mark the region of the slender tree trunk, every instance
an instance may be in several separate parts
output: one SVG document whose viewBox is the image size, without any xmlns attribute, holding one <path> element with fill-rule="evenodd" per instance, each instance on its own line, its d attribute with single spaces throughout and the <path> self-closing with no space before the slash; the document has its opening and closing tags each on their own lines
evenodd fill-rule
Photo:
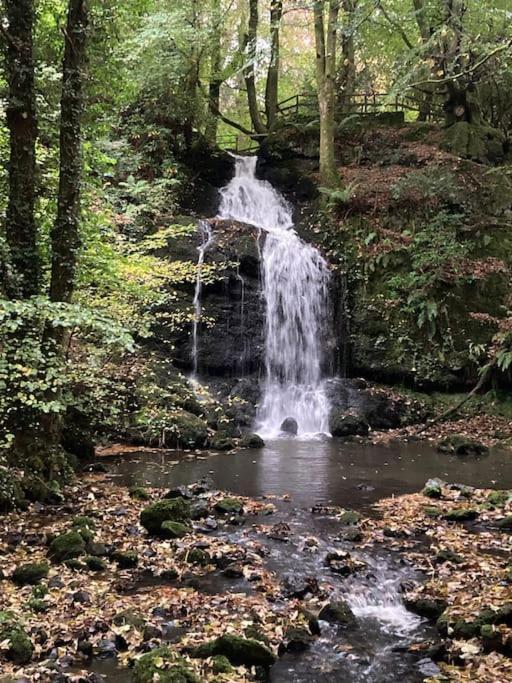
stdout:
<svg viewBox="0 0 512 683">
<path fill-rule="evenodd" d="M 212 11 L 213 24 L 212 29 L 213 34 L 212 39 L 211 68 L 208 95 L 208 118 L 205 133 L 205 137 L 212 146 L 216 144 L 218 125 L 218 113 L 220 109 L 220 92 L 222 83 L 221 68 L 222 63 L 221 40 L 221 13 L 220 0 L 213 0 Z"/>
<path fill-rule="evenodd" d="M 258 7 L 258 0 L 249 0 L 249 17 L 247 39 L 247 63 L 244 74 L 247 93 L 249 111 L 254 131 L 259 134 L 265 134 L 267 129 L 261 117 L 259 107 L 256 88 L 255 67 L 257 48 L 257 37 L 259 20 Z"/>
<path fill-rule="evenodd" d="M 9 191 L 5 229 L 6 240 L 9 251 L 12 273 L 8 271 L 5 289 L 11 297 L 27 298 L 39 293 L 40 263 L 37 241 L 37 231 L 34 213 L 35 199 L 35 150 L 37 135 L 37 126 L 34 80 L 33 41 L 34 8 L 33 0 L 5 0 L 6 16 L 8 23 L 6 30 L 6 67 L 8 86 L 7 122 L 10 138 Z"/>
<path fill-rule="evenodd" d="M 282 17 L 283 7 L 282 0 L 272 0 L 270 11 L 270 34 L 271 50 L 270 59 L 267 76 L 265 99 L 265 103 L 268 129 L 272 129 L 275 123 L 277 112 L 279 84 L 280 54 L 280 25 Z"/>
<path fill-rule="evenodd" d="M 335 161 L 334 143 L 335 139 L 335 91 L 337 26 L 340 4 L 340 0 L 316 0 L 313 7 L 314 13 L 315 40 L 316 48 L 316 72 L 320 118 L 320 180 L 325 187 L 331 187 L 335 185 L 338 179 Z M 325 27 L 325 11 L 327 7 L 327 31 Z"/>
<path fill-rule="evenodd" d="M 337 84 L 338 92 L 337 103 L 340 110 L 342 111 L 347 108 L 354 94 L 355 88 L 356 73 L 355 56 L 355 44 L 352 26 L 354 21 L 354 14 L 357 4 L 357 0 L 342 0 L 342 4 L 345 22 L 349 29 L 349 33 L 341 35 L 341 59 L 337 74 Z"/>
</svg>

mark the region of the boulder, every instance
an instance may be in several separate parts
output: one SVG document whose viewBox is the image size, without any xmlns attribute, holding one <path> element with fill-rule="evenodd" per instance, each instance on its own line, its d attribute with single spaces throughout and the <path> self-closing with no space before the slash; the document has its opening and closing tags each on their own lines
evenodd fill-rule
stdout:
<svg viewBox="0 0 512 683">
<path fill-rule="evenodd" d="M 240 441 L 240 447 L 244 449 L 260 449 L 265 447 L 265 443 L 263 439 L 257 434 L 248 434 L 244 435 Z"/>
<path fill-rule="evenodd" d="M 213 437 L 210 442 L 210 449 L 217 451 L 227 451 L 232 450 L 236 447 L 236 443 L 234 439 L 228 433 L 223 431 L 218 431 Z"/>
<path fill-rule="evenodd" d="M 300 653 L 308 649 L 314 641 L 314 639 L 310 632 L 304 628 L 294 626 L 296 627 L 289 627 L 284 634 L 284 639 L 279 648 L 279 654 L 284 654 L 285 652 Z"/>
<path fill-rule="evenodd" d="M 130 497 L 136 500 L 146 501 L 151 499 L 151 497 L 147 490 L 143 487 L 138 485 L 130 487 L 129 492 Z"/>
<path fill-rule="evenodd" d="M 17 621 L 13 614 L 4 611 L 0 611 L 0 642 L 5 642 L 6 646 L 4 652 L 7 659 L 18 665 L 25 665 L 29 663 L 32 658 L 34 650 L 33 644 L 25 630 L 19 621 Z"/>
<path fill-rule="evenodd" d="M 443 515 L 442 518 L 447 521 L 456 522 L 460 522 L 471 521 L 477 519 L 480 513 L 475 509 L 469 508 L 459 508 L 451 511 Z"/>
<path fill-rule="evenodd" d="M 77 531 L 70 531 L 56 537 L 51 543 L 50 545 L 48 554 L 51 561 L 57 563 L 63 562 L 77 558 L 85 554 L 86 550 L 86 544 L 81 534 Z"/>
<path fill-rule="evenodd" d="M 430 498 L 438 499 L 442 497 L 442 487 L 445 483 L 443 481 L 437 478 L 427 480 L 422 492 L 423 495 Z"/>
<path fill-rule="evenodd" d="M 177 498 L 175 499 L 164 499 L 153 504 L 143 509 L 140 515 L 140 521 L 142 526 L 147 530 L 149 534 L 158 535 L 161 531 L 163 522 L 167 521 L 186 522 L 190 517 L 190 505 L 184 498 Z"/>
<path fill-rule="evenodd" d="M 298 431 L 298 424 L 296 420 L 291 417 L 287 417 L 282 423 L 280 427 L 281 432 L 286 433 L 292 435 L 297 435 Z"/>
<path fill-rule="evenodd" d="M 218 513 L 223 514 L 241 514 L 243 511 L 243 505 L 241 501 L 237 499 L 228 497 L 222 499 L 215 504 L 214 508 Z"/>
<path fill-rule="evenodd" d="M 233 668 L 228 658 L 223 655 L 215 655 L 212 660 L 212 669 L 214 674 L 228 674 L 232 672 Z"/>
<path fill-rule="evenodd" d="M 269 668 L 276 662 L 276 657 L 267 646 L 255 639 L 247 639 L 242 637 L 231 635 L 224 635 L 197 647 L 192 653 L 194 657 L 201 658 L 207 658 L 221 655 L 226 657 L 233 665 L 238 666 L 243 665 L 249 667 L 256 666 L 260 666 L 264 668 Z"/>
<path fill-rule="evenodd" d="M 428 619 L 437 620 L 448 606 L 447 602 L 441 599 L 431 598 L 413 598 L 405 600 L 405 604 L 408 609 L 413 612 Z"/>
<path fill-rule="evenodd" d="M 464 456 L 465 455 L 474 455 L 478 456 L 487 455 L 489 452 L 489 448 L 477 440 L 460 434 L 455 434 L 445 438 L 439 443 L 437 448 L 439 452 Z"/>
<path fill-rule="evenodd" d="M 318 616 L 319 620 L 325 621 L 346 627 L 353 626 L 357 624 L 355 616 L 348 604 L 346 602 L 339 600 L 341 601 L 333 601 L 325 605 L 320 611 Z"/>
<path fill-rule="evenodd" d="M 168 647 L 162 647 L 155 649 L 139 658 L 135 664 L 132 674 L 132 683 L 153 683 L 157 681 L 160 683 L 200 683 L 200 679 L 197 676 L 187 665 L 186 661 L 178 656 Z"/>
<path fill-rule="evenodd" d="M 162 523 L 159 534 L 160 535 L 165 538 L 172 539 L 176 539 L 184 537 L 186 534 L 191 533 L 192 529 L 183 523 L 167 520 Z"/>
<path fill-rule="evenodd" d="M 136 567 L 138 563 L 138 556 L 136 552 L 130 551 L 114 551 L 111 556 L 111 559 L 117 564 L 120 569 L 131 569 Z"/>
<path fill-rule="evenodd" d="M 29 585 L 35 585 L 48 576 L 49 570 L 49 566 L 45 561 L 40 563 L 30 563 L 18 566 L 14 571 L 12 575 L 12 581 L 20 586 Z"/>
<path fill-rule="evenodd" d="M 367 436 L 369 432 L 369 426 L 365 417 L 361 415 L 355 415 L 347 412 L 341 413 L 334 411 L 331 414 L 329 422 L 329 428 L 332 436 L 344 438 L 352 436 Z"/>
</svg>

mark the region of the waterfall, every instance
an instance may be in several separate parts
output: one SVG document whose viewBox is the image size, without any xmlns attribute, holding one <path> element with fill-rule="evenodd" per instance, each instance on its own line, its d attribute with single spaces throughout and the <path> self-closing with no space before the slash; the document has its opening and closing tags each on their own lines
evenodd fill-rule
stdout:
<svg viewBox="0 0 512 683">
<path fill-rule="evenodd" d="M 322 371 L 328 313 L 328 294 L 329 272 L 326 261 L 314 247 L 302 241 L 293 228 L 292 207 L 269 183 L 256 178 L 257 157 L 237 157 L 235 177 L 221 192 L 220 217 L 254 225 L 265 231 L 266 235 L 262 251 L 262 280 L 266 311 L 265 352 L 266 377 L 263 389 L 263 399 L 257 414 L 257 430 L 267 437 L 278 436 L 283 421 L 287 418 L 296 419 L 300 435 L 328 432 L 329 403 L 325 392 Z"/>
<path fill-rule="evenodd" d="M 198 369 L 198 327 L 201 319 L 202 311 L 201 301 L 202 281 L 202 271 L 204 262 L 205 254 L 213 239 L 211 227 L 207 221 L 200 221 L 198 226 L 201 237 L 201 244 L 198 248 L 198 254 L 197 271 L 195 291 L 193 303 L 194 309 L 194 313 L 192 335 L 192 349 L 191 353 L 193 368 L 192 378 L 196 378 Z"/>
</svg>

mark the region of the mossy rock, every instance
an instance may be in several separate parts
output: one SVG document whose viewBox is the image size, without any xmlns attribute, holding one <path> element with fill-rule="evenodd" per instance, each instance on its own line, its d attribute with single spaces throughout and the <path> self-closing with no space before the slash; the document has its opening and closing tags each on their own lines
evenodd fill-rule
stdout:
<svg viewBox="0 0 512 683">
<path fill-rule="evenodd" d="M 27 603 L 30 610 L 34 612 L 39 614 L 48 612 L 52 606 L 45 600 L 40 598 L 31 598 Z"/>
<path fill-rule="evenodd" d="M 102 572 L 106 570 L 107 566 L 105 561 L 101 557 L 93 556 L 87 556 L 84 561 L 87 567 L 90 571 L 97 572 Z"/>
<path fill-rule="evenodd" d="M 161 532 L 162 524 L 167 521 L 184 522 L 190 518 L 190 505 L 184 498 L 177 498 L 173 499 L 167 499 L 159 501 L 143 509 L 140 515 L 140 521 L 142 525 L 150 534 L 157 535 Z"/>
<path fill-rule="evenodd" d="M 434 620 L 438 620 L 446 609 L 448 605 L 445 600 L 433 598 L 419 598 L 417 599 L 409 599 L 405 601 L 407 609 L 421 616 Z"/>
<path fill-rule="evenodd" d="M 49 570 L 49 566 L 45 561 L 40 563 L 30 563 L 18 566 L 14 571 L 12 575 L 12 581 L 20 586 L 29 585 L 35 585 L 48 576 Z"/>
<path fill-rule="evenodd" d="M 95 521 L 91 517 L 85 516 L 78 516 L 73 519 L 71 526 L 72 529 L 78 532 L 86 543 L 90 542 L 93 540 L 96 527 Z"/>
<path fill-rule="evenodd" d="M 228 674 L 232 672 L 233 668 L 228 658 L 222 655 L 218 655 L 213 657 L 212 662 L 212 669 L 214 674 Z"/>
<path fill-rule="evenodd" d="M 257 434 L 245 434 L 240 441 L 240 447 L 244 449 L 260 449 L 265 447 L 265 443 L 263 439 Z"/>
<path fill-rule="evenodd" d="M 487 497 L 487 502 L 490 506 L 497 507 L 504 507 L 508 501 L 512 499 L 512 491 L 506 490 L 497 490 L 490 493 Z"/>
<path fill-rule="evenodd" d="M 370 428 L 368 423 L 365 417 L 361 415 L 355 415 L 348 413 L 338 413 L 334 412 L 330 417 L 329 424 L 329 428 L 332 436 L 344 438 L 352 436 L 367 436 Z"/>
<path fill-rule="evenodd" d="M 138 556 L 136 552 L 132 551 L 114 551 L 111 556 L 111 559 L 117 564 L 120 569 L 131 569 L 137 567 L 138 563 Z"/>
<path fill-rule="evenodd" d="M 348 604 L 343 601 L 332 601 L 323 607 L 318 615 L 318 619 L 343 626 L 355 626 L 357 622 L 354 614 Z"/>
<path fill-rule="evenodd" d="M 256 666 L 260 666 L 264 668 L 269 668 L 275 663 L 276 657 L 268 647 L 259 641 L 252 639 L 248 639 L 233 635 L 224 635 L 198 647 L 193 651 L 192 656 L 199 658 L 207 658 L 221 655 L 227 658 L 231 664 L 238 666 L 243 665 L 249 667 Z"/>
<path fill-rule="evenodd" d="M 224 432 L 217 432 L 210 442 L 210 449 L 217 451 L 228 451 L 234 449 L 236 446 L 236 442 L 228 433 Z"/>
<path fill-rule="evenodd" d="M 49 549 L 49 557 L 52 562 L 58 563 L 77 558 L 85 554 L 86 550 L 86 544 L 81 534 L 77 531 L 70 531 L 56 537 L 51 543 Z"/>
<path fill-rule="evenodd" d="M 68 568 L 74 571 L 83 571 L 87 569 L 87 567 L 83 561 L 82 563 L 79 559 L 73 558 L 63 562 L 64 565 Z"/>
<path fill-rule="evenodd" d="M 16 508 L 22 508 L 26 507 L 25 495 L 19 481 L 7 467 L 0 466 L 0 514 L 8 512 Z"/>
<path fill-rule="evenodd" d="M 142 614 L 132 609 L 126 609 L 121 612 L 117 613 L 113 618 L 113 623 L 117 626 L 121 626 L 128 625 L 141 631 L 143 630 L 146 624 L 146 620 Z"/>
<path fill-rule="evenodd" d="M 355 511 L 351 510 L 345 510 L 339 518 L 339 522 L 343 525 L 350 526 L 358 524 L 361 519 L 361 515 Z"/>
<path fill-rule="evenodd" d="M 459 508 L 444 514 L 442 518 L 447 521 L 456 522 L 462 522 L 476 520 L 479 516 L 479 512 L 472 508 Z"/>
<path fill-rule="evenodd" d="M 426 483 L 422 491 L 422 494 L 427 497 L 434 499 L 440 499 L 442 496 L 442 484 L 441 480 L 437 479 L 429 479 Z"/>
<path fill-rule="evenodd" d="M 443 563 L 448 562 L 456 564 L 461 564 L 464 562 L 464 558 L 460 555 L 448 549 L 441 549 L 437 554 L 435 558 L 437 563 Z"/>
<path fill-rule="evenodd" d="M 185 660 L 175 655 L 169 647 L 162 647 L 151 651 L 138 659 L 134 667 L 132 674 L 132 683 L 163 683 L 200 683 L 200 679 L 197 676 L 187 665 Z"/>
<path fill-rule="evenodd" d="M 227 497 L 222 499 L 215 504 L 214 508 L 218 513 L 223 514 L 241 514 L 243 511 L 243 505 L 241 501 L 234 498 Z"/>
<path fill-rule="evenodd" d="M 129 490 L 130 497 L 136 500 L 147 501 L 151 499 L 151 497 L 149 493 L 144 487 L 140 486 L 132 486 Z"/>
<path fill-rule="evenodd" d="M 186 555 L 186 561 L 191 564 L 196 564 L 202 566 L 206 566 L 210 563 L 211 559 L 209 554 L 205 551 L 199 548 L 192 548 Z"/>
<path fill-rule="evenodd" d="M 506 530 L 512 530 L 512 515 L 508 515 L 502 519 L 498 520 L 497 523 L 498 528 Z"/>
<path fill-rule="evenodd" d="M 33 655 L 34 649 L 32 642 L 25 630 L 19 621 L 9 612 L 0 611 L 0 642 L 7 641 L 7 648 L 3 651 L 7 659 L 18 665 L 27 665 L 31 660 Z"/>
<path fill-rule="evenodd" d="M 168 520 L 163 522 L 159 533 L 162 537 L 170 539 L 176 539 L 184 537 L 187 534 L 192 532 L 192 529 L 188 526 L 180 522 L 176 522 Z"/>
<path fill-rule="evenodd" d="M 463 456 L 464 455 L 474 455 L 478 456 L 487 455 L 489 452 L 489 448 L 480 442 L 476 440 L 460 434 L 455 434 L 445 438 L 439 443 L 437 448 L 439 452 Z"/>
<path fill-rule="evenodd" d="M 424 507 L 424 512 L 426 516 L 434 519 L 437 518 L 441 517 L 443 513 L 442 510 L 436 507 Z"/>
</svg>

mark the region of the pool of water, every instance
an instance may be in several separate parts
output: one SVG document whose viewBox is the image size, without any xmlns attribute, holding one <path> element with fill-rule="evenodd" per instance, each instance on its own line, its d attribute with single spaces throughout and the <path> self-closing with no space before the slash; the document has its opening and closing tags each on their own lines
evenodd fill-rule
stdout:
<svg viewBox="0 0 512 683">
<path fill-rule="evenodd" d="M 242 495 L 255 496 L 274 494 L 290 494 L 294 503 L 300 506 L 309 506 L 317 502 L 329 503 L 364 509 L 380 498 L 418 491 L 430 477 L 439 477 L 449 482 L 493 488 L 512 488 L 512 451 L 494 449 L 486 457 L 461 457 L 438 453 L 430 444 L 423 442 L 398 443 L 384 446 L 349 443 L 334 439 L 303 441 L 291 438 L 271 441 L 262 449 L 193 457 L 175 453 L 130 453 L 111 460 L 111 472 L 122 484 L 131 485 L 137 483 L 158 487 L 188 484 L 205 477 L 210 477 L 216 487 Z"/>
</svg>

